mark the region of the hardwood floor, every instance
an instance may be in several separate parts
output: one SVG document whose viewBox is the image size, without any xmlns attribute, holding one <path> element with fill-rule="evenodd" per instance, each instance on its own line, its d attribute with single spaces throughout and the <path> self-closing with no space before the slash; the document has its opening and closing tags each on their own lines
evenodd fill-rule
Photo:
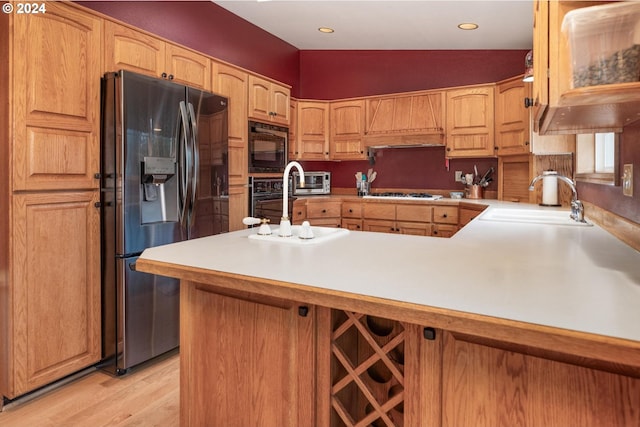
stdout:
<svg viewBox="0 0 640 427">
<path fill-rule="evenodd" d="M 179 427 L 179 355 L 175 353 L 149 363 L 142 368 L 133 370 L 127 375 L 120 377 L 113 377 L 101 371 L 95 371 L 70 383 L 27 402 L 7 405 L 0 414 L 0 427 L 97 427 L 101 426 L 118 427 L 133 427 L 137 426 L 152 427 Z"/>
</svg>

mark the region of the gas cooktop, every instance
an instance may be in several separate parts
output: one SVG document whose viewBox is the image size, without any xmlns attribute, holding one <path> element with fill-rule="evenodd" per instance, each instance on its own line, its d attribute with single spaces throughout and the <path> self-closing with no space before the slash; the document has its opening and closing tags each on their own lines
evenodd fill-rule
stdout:
<svg viewBox="0 0 640 427">
<path fill-rule="evenodd" d="M 411 199 L 432 200 L 438 200 L 444 197 L 440 195 L 433 195 L 426 193 L 413 193 L 391 192 L 384 192 L 382 193 L 373 193 L 363 197 L 366 198 L 382 199 L 401 200 Z"/>
</svg>

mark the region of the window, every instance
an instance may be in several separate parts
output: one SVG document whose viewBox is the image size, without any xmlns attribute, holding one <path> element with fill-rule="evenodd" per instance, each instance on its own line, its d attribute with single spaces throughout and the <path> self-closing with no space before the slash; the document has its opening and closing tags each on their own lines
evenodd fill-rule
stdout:
<svg viewBox="0 0 640 427">
<path fill-rule="evenodd" d="M 611 132 L 607 133 L 583 134 L 576 135 L 576 180 L 611 185 L 620 185 L 618 153 L 619 137 L 618 133 Z"/>
</svg>

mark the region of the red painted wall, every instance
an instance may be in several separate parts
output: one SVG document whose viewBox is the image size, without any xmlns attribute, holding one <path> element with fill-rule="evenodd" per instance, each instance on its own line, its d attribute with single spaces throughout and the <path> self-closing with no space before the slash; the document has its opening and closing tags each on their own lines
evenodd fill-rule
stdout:
<svg viewBox="0 0 640 427">
<path fill-rule="evenodd" d="M 475 84 L 496 82 L 523 73 L 526 50 L 483 50 L 453 51 L 449 50 L 427 51 L 406 50 L 396 51 L 373 50 L 369 51 L 328 51 L 315 50 L 300 52 L 300 98 L 327 100 L 429 89 Z"/>
<path fill-rule="evenodd" d="M 299 86 L 299 53 L 298 49 L 209 1 L 79 1 L 77 3 L 129 24 L 201 52 L 288 84 L 295 87 Z"/>
</svg>

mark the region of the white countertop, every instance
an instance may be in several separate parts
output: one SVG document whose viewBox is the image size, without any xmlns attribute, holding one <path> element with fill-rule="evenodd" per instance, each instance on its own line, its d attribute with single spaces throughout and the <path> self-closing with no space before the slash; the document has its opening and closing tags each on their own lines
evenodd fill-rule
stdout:
<svg viewBox="0 0 640 427">
<path fill-rule="evenodd" d="M 636 341 L 640 341 L 640 253 L 596 225 L 587 227 L 485 221 L 477 218 L 450 239 L 367 232 L 351 232 L 346 236 L 315 245 L 302 246 L 254 240 L 246 237 L 258 229 L 245 230 L 147 249 L 140 258 L 339 291 L 501 318 Z M 536 205 L 481 200 L 477 203 L 498 207 L 538 209 Z"/>
</svg>

